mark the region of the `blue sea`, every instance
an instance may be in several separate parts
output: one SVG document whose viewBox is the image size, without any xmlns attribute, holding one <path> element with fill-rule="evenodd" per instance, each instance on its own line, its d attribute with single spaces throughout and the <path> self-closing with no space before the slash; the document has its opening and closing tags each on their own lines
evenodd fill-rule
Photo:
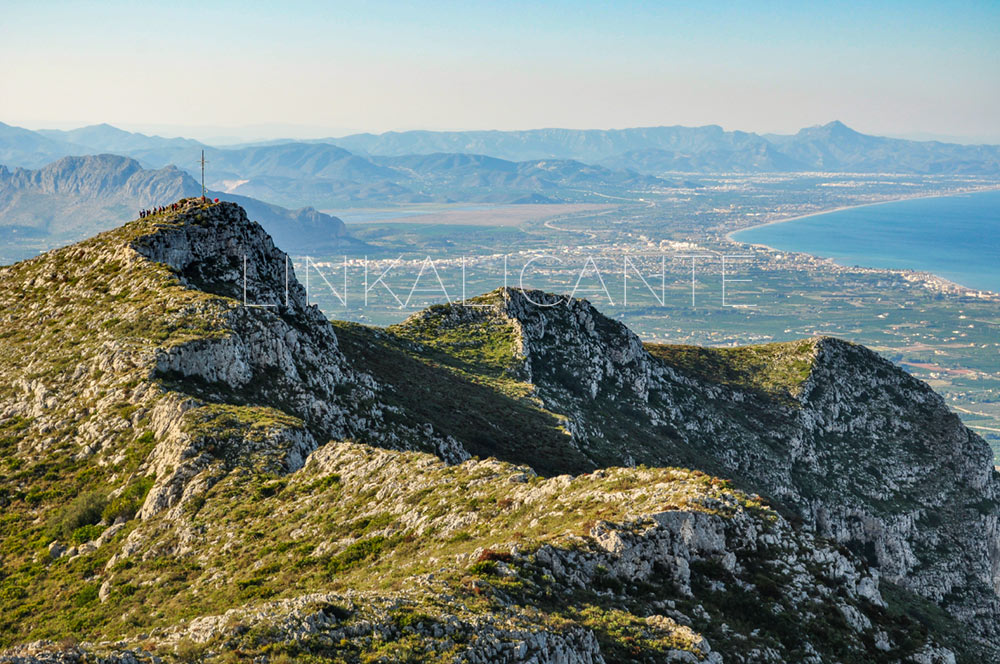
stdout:
<svg viewBox="0 0 1000 664">
<path fill-rule="evenodd" d="M 927 271 L 970 288 L 1000 292 L 1000 190 L 936 198 L 924 198 L 845 209 L 737 232 L 731 237 L 740 242 L 766 245 L 779 250 L 800 252 L 833 259 L 840 265 Z"/>
</svg>

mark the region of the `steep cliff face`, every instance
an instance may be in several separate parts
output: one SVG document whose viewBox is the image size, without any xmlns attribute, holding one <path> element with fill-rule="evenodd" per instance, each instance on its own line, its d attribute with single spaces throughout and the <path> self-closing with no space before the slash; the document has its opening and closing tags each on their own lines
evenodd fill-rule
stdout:
<svg viewBox="0 0 1000 664">
<path fill-rule="evenodd" d="M 624 326 L 603 316 L 586 302 L 508 288 L 469 303 L 477 319 L 450 314 L 458 325 L 476 325 L 492 317 L 511 327 L 518 342 L 509 348 L 523 363 L 522 377 L 532 383 L 546 409 L 565 415 L 576 446 L 596 465 L 679 464 L 727 477 L 778 502 L 819 535 L 845 545 L 891 580 L 947 608 L 957 618 L 976 625 L 982 639 L 998 643 L 998 492 L 1000 484 L 987 443 L 966 428 L 931 388 L 863 347 L 827 337 L 737 350 L 644 345 Z M 427 327 L 426 317 L 442 314 L 428 311 L 408 323 Z"/>
<path fill-rule="evenodd" d="M 0 646 L 75 635 L 84 645 L 34 643 L 6 652 L 4 661 L 151 661 L 153 657 L 312 657 L 327 661 L 613 662 L 618 661 L 802 662 L 965 662 L 996 656 L 997 483 L 984 442 L 968 432 L 930 389 L 863 348 L 828 338 L 732 350 L 648 345 L 584 301 L 503 289 L 459 305 L 434 307 L 386 330 L 328 321 L 306 299 L 283 252 L 237 206 L 188 200 L 176 212 L 148 217 L 81 243 L 0 270 L 0 453 L 0 529 Z"/>
<path fill-rule="evenodd" d="M 802 405 L 797 424 L 801 446 L 792 453 L 789 471 L 798 494 L 794 500 L 816 525 L 819 534 L 848 544 L 891 579 L 939 603 L 964 621 L 976 624 L 994 644 L 999 639 L 997 593 L 1000 589 L 997 518 L 1000 513 L 1000 484 L 987 443 L 967 428 L 930 387 L 895 368 L 865 348 L 834 341 L 822 342 L 810 376 L 803 388 Z"/>
<path fill-rule="evenodd" d="M 13 334 L 9 335 L 6 373 L 13 377 L 3 397 L 4 419 L 23 418 L 31 424 L 20 439 L 19 448 L 43 450 L 55 444 L 93 462 L 116 465 L 133 438 L 153 447 L 149 462 L 130 472 L 156 472 L 156 481 L 142 510 L 144 517 L 182 502 L 211 485 L 223 473 L 265 455 L 271 468 L 294 471 L 320 442 L 351 437 L 377 440 L 382 445 L 430 448 L 455 461 L 463 456 L 433 431 L 414 431 L 384 423 L 374 378 L 348 366 L 338 347 L 334 331 L 318 309 L 305 305 L 305 294 L 283 252 L 275 248 L 268 235 L 235 204 L 204 204 L 191 198 L 177 214 L 155 216 L 47 256 L 7 268 L 11 305 L 5 313 Z M 23 324 L 30 319 L 41 321 L 47 331 L 43 343 Z M 28 371 L 20 371 L 17 357 L 29 358 Z"/>
</svg>

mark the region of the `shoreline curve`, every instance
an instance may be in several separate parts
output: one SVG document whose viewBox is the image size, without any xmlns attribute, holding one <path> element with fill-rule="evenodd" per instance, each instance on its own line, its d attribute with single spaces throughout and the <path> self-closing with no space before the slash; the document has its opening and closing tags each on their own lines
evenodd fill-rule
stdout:
<svg viewBox="0 0 1000 664">
<path fill-rule="evenodd" d="M 945 193 L 925 194 L 852 205 L 845 205 L 780 219 L 776 219 L 730 231 L 724 236 L 727 241 L 740 244 L 763 247 L 773 252 L 802 254 L 820 258 L 824 257 L 808 252 L 783 250 L 763 243 L 742 241 L 734 238 L 735 234 L 759 228 L 786 223 L 847 210 L 901 202 L 912 200 L 955 197 L 964 195 L 1000 191 L 1000 186 L 991 186 L 983 188 Z M 984 292 L 1000 296 L 1000 291 L 976 288 L 956 282 L 948 278 L 926 270 L 885 268 L 870 266 L 866 269 L 882 270 L 889 272 L 898 272 L 919 275 L 929 275 L 939 282 L 969 291 Z M 837 263 L 836 259 L 829 258 L 842 267 L 852 267 Z"/>
</svg>

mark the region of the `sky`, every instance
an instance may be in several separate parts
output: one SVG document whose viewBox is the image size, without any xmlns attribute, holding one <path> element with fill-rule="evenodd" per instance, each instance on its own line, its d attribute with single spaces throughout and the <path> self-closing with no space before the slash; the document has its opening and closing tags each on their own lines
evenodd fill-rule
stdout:
<svg viewBox="0 0 1000 664">
<path fill-rule="evenodd" d="M 1000 143 L 1000 2 L 738 2 L 517 2 L 243 2 L 100 3 L 0 0 L 0 121 L 30 128 L 68 128 L 104 122 L 132 130 L 204 139 L 337 136 L 355 132 L 424 129 L 624 128 L 637 126 L 718 124 L 729 130 L 784 133 L 837 119 L 868 134 Z"/>
</svg>

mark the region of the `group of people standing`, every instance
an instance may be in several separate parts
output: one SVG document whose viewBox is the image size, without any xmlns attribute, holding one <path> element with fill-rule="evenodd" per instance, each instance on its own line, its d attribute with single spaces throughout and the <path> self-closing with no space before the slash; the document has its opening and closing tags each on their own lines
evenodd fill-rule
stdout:
<svg viewBox="0 0 1000 664">
<path fill-rule="evenodd" d="M 139 213 L 139 218 L 144 218 L 148 216 L 170 210 L 175 210 L 179 209 L 179 204 L 175 203 L 168 206 L 160 206 L 149 209 L 141 209 Z"/>
<path fill-rule="evenodd" d="M 182 203 L 173 203 L 166 206 L 159 206 L 147 209 L 140 209 L 139 214 L 139 218 L 143 218 L 166 211 L 176 211 L 182 208 Z M 181 202 L 187 202 L 188 205 L 195 199 L 185 199 Z M 219 203 L 220 199 L 215 197 L 212 202 Z M 200 200 L 204 202 L 208 199 L 203 195 Z"/>
</svg>

